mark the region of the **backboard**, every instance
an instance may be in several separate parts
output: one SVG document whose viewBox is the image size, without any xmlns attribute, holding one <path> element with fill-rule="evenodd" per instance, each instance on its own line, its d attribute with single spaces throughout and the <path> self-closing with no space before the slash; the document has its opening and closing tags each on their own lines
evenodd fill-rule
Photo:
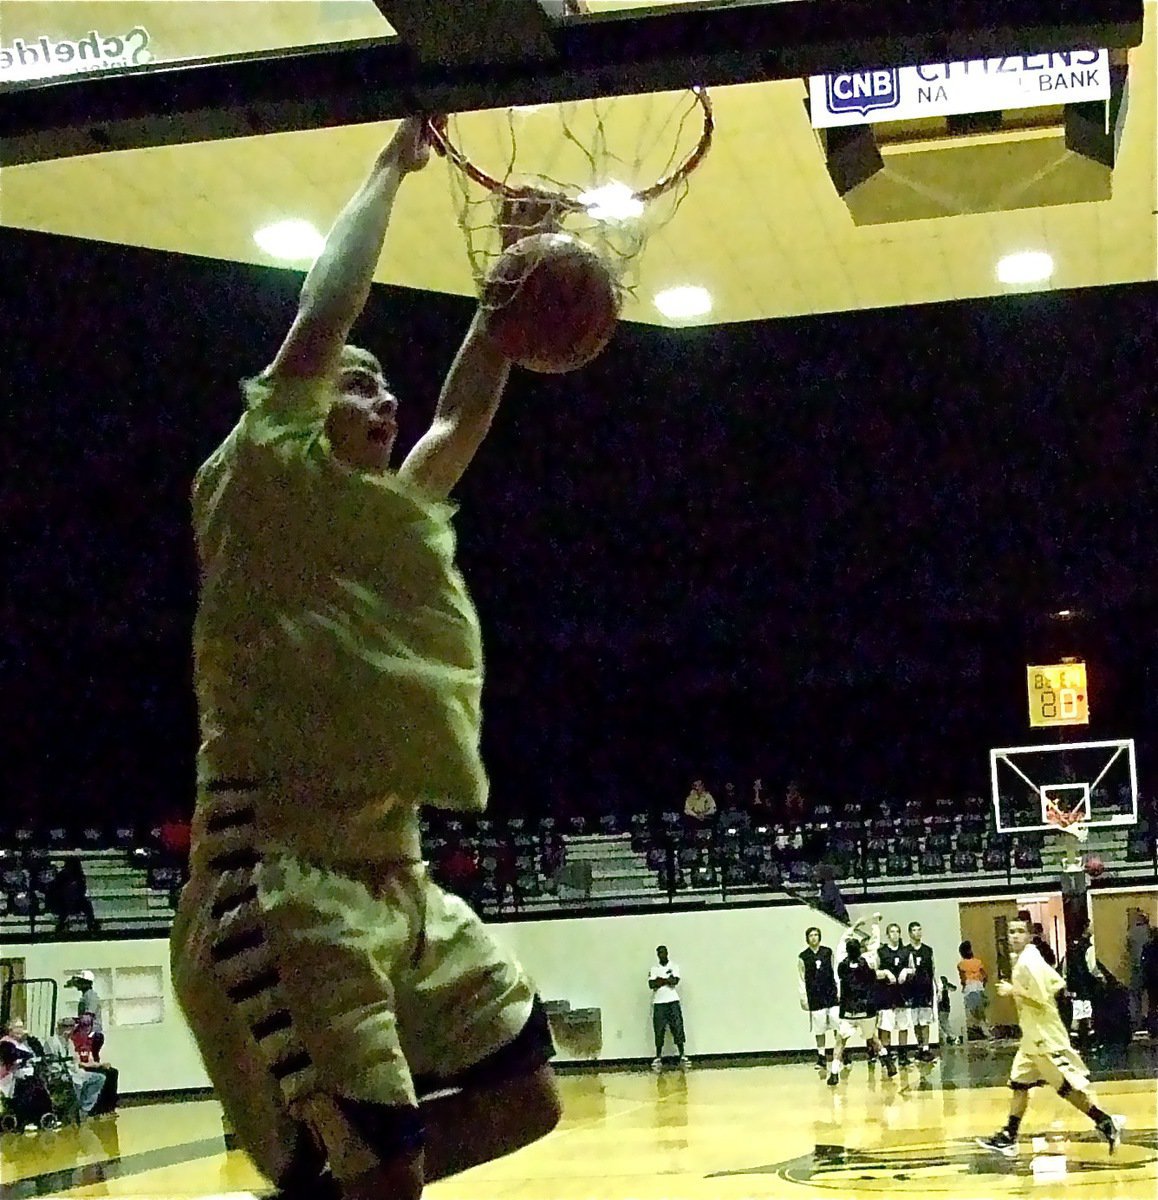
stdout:
<svg viewBox="0 0 1158 1200">
<path fill-rule="evenodd" d="M 1113 740 L 999 748 L 990 750 L 992 796 L 998 833 L 1052 831 L 1056 827 L 1046 820 L 1046 805 L 1052 802 L 1065 811 L 1081 810 L 1080 821 L 1091 828 L 1135 825 L 1138 818 L 1136 757 L 1132 739 Z"/>
<path fill-rule="evenodd" d="M 305 270 L 314 252 L 276 256 L 254 240 L 275 207 L 324 234 L 389 134 L 385 124 L 416 108 L 511 120 L 532 139 L 541 106 L 600 98 L 615 100 L 614 131 L 630 135 L 652 112 L 642 100 L 701 84 L 712 91 L 718 138 L 673 223 L 651 235 L 625 320 L 669 325 L 654 296 L 686 282 L 711 294 L 711 309 L 693 323 L 719 324 L 968 299 L 1007 292 L 997 273 L 999 248 L 1024 242 L 1026 213 L 1032 212 L 1033 247 L 1057 264 L 1053 285 L 1079 289 L 1154 278 L 1153 200 L 1158 120 L 1158 8 L 1141 0 L 978 0 L 968 5 L 913 5 L 907 0 L 585 0 L 578 15 L 562 0 L 140 0 L 0 0 L 0 168 L 5 172 L 0 237 L 6 227 L 229 261 Z M 1130 103 L 1119 108 L 1123 133 L 1112 167 L 1069 148 L 1064 105 L 998 114 L 1006 124 L 981 136 L 962 113 L 822 131 L 809 114 L 807 80 L 818 74 L 854 92 L 881 67 L 981 79 L 986 55 L 1001 85 L 1038 67 L 1041 55 L 1093 48 L 1128 57 Z M 475 291 L 444 170 L 430 169 L 407 182 L 376 277 L 378 282 L 459 296 Z M 837 164 L 861 160 L 859 133 L 879 169 L 848 192 L 834 177 Z M 1104 134 L 1107 100 L 1073 106 Z M 988 94 L 965 101 L 991 119 L 1000 104 Z M 866 236 L 858 225 L 886 222 L 888 234 Z"/>
</svg>

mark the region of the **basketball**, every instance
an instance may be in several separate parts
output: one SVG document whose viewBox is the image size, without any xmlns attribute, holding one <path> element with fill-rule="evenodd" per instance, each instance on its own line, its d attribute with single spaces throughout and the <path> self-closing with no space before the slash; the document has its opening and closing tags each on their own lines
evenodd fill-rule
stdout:
<svg viewBox="0 0 1158 1200">
<path fill-rule="evenodd" d="M 486 329 L 490 339 L 506 357 L 533 372 L 557 374 L 572 371 L 590 362 L 609 342 L 619 315 L 619 298 L 614 278 L 599 254 L 583 241 L 565 232 L 536 233 L 520 239 L 503 252 L 488 275 L 480 298 L 488 313 Z"/>
<path fill-rule="evenodd" d="M 1104 864 L 1101 858 L 1096 856 L 1088 856 L 1085 860 L 1085 871 L 1091 878 L 1095 878 L 1103 874 L 1104 870 Z"/>
</svg>

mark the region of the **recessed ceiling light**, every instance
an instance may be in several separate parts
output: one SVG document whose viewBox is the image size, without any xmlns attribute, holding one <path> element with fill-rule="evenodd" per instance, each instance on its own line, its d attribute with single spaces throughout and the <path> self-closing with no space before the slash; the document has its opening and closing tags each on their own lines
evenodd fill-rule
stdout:
<svg viewBox="0 0 1158 1200">
<path fill-rule="evenodd" d="M 289 261 L 311 261 L 319 255 L 324 245 L 324 238 L 311 223 L 301 220 L 287 220 L 263 228 L 255 233 L 254 241 L 264 251 L 273 257 Z"/>
<path fill-rule="evenodd" d="M 596 220 L 609 221 L 631 219 L 642 214 L 644 205 L 631 188 L 619 181 L 612 181 L 579 194 L 578 200 L 585 206 L 588 215 Z"/>
<path fill-rule="evenodd" d="M 1025 284 L 1041 282 L 1050 278 L 1054 268 L 1053 259 L 1049 254 L 1037 251 L 1030 251 L 1008 255 L 999 261 L 997 267 L 997 279 L 1004 284 Z"/>
<path fill-rule="evenodd" d="M 696 286 L 681 286 L 662 291 L 654 296 L 654 303 L 662 315 L 672 319 L 685 319 L 701 316 L 711 311 L 712 305 L 711 295 L 706 289 Z"/>
</svg>

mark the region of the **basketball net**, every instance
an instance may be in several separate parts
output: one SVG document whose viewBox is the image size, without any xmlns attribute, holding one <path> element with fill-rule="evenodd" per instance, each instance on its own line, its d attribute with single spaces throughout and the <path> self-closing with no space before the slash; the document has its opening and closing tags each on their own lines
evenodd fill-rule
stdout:
<svg viewBox="0 0 1158 1200">
<path fill-rule="evenodd" d="M 1084 843 L 1088 840 L 1089 830 L 1087 825 L 1081 820 L 1084 810 L 1080 807 L 1071 812 L 1061 809 L 1053 800 L 1046 800 L 1045 821 L 1058 831 L 1067 834 L 1076 839 L 1080 843 Z"/>
<path fill-rule="evenodd" d="M 650 235 L 673 218 L 689 188 L 689 177 L 709 150 L 715 126 L 709 99 L 703 88 L 683 92 L 508 108 L 456 115 L 430 123 L 430 143 L 448 162 L 457 211 L 477 292 L 485 305 L 483 285 L 504 248 L 501 227 L 507 206 L 523 197 L 550 202 L 553 228 L 580 238 L 602 257 L 621 297 L 632 292 L 638 279 L 634 268 Z"/>
</svg>

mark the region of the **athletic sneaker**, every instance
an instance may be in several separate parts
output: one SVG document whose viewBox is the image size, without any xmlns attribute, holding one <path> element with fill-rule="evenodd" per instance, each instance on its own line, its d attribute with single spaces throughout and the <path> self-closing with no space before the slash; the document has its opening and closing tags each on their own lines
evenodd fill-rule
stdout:
<svg viewBox="0 0 1158 1200">
<path fill-rule="evenodd" d="M 835 1087 L 839 1085 L 840 1081 L 840 1073 L 835 1070 L 830 1070 L 827 1077 L 827 1084 L 831 1087 Z"/>
<path fill-rule="evenodd" d="M 690 1067 L 690 1059 L 685 1055 L 681 1055 L 678 1062 L 678 1065 L 681 1070 L 685 1070 Z"/>
<path fill-rule="evenodd" d="M 659 1072 L 662 1070 L 662 1059 L 658 1057 L 652 1060 L 651 1067 L 652 1071 Z"/>
<path fill-rule="evenodd" d="M 975 1139 L 978 1145 L 1001 1154 L 1008 1158 L 1014 1158 L 1017 1154 L 1017 1140 L 1004 1128 L 991 1136 Z"/>
<path fill-rule="evenodd" d="M 918 1051 L 916 1056 L 919 1062 L 929 1063 L 934 1061 L 934 1053 L 927 1047 Z"/>
<path fill-rule="evenodd" d="M 816 1068 L 823 1073 L 827 1074 L 828 1067 L 826 1058 L 822 1055 L 818 1055 L 816 1058 Z"/>
<path fill-rule="evenodd" d="M 891 1055 L 883 1057 L 883 1062 L 887 1073 L 890 1078 L 894 1078 L 898 1072 L 897 1066 Z"/>
<path fill-rule="evenodd" d="M 1098 1125 L 1099 1132 L 1107 1139 L 1110 1155 L 1114 1154 L 1121 1140 L 1121 1132 L 1125 1125 L 1125 1118 L 1118 1115 L 1112 1115 L 1108 1122 Z"/>
</svg>

